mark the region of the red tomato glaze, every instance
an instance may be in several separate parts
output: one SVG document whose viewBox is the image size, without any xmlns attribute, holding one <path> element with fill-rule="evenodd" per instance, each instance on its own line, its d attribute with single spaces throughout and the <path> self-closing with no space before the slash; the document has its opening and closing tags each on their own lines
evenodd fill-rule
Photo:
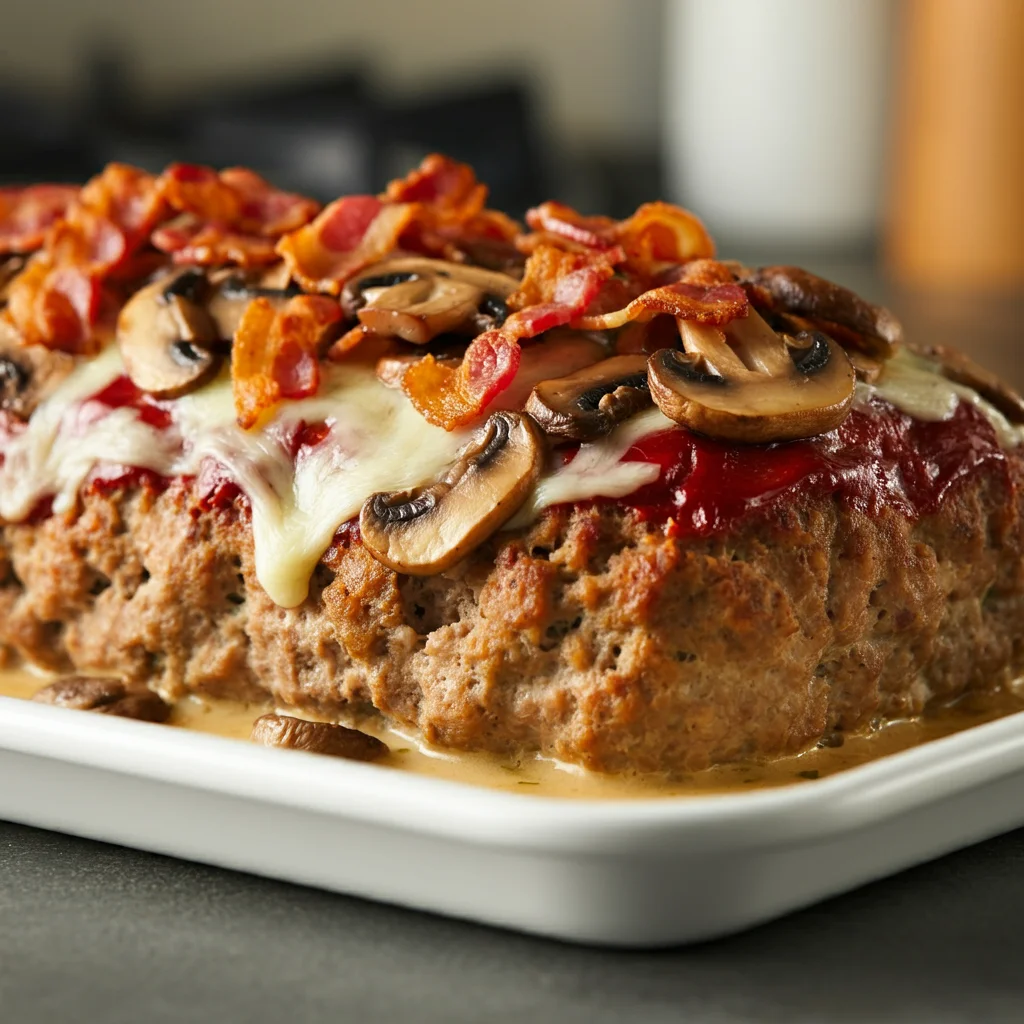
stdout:
<svg viewBox="0 0 1024 1024">
<path fill-rule="evenodd" d="M 810 440 L 759 446 L 728 444 L 695 435 L 680 427 L 647 437 L 630 449 L 624 459 L 659 464 L 662 468 L 660 479 L 620 500 L 648 521 L 673 522 L 676 534 L 705 536 L 730 529 L 744 516 L 771 510 L 798 497 L 835 495 L 851 506 L 872 515 L 889 506 L 912 518 L 934 512 L 954 486 L 984 467 L 998 471 L 1009 481 L 1009 467 L 990 423 L 972 406 L 962 403 L 949 421 L 919 421 L 878 400 L 869 413 L 854 410 L 837 430 Z"/>
<path fill-rule="evenodd" d="M 135 409 L 143 422 L 157 429 L 164 429 L 172 423 L 171 415 L 166 406 L 146 393 L 137 388 L 127 376 L 120 376 L 89 400 L 112 409 L 127 407 Z"/>
<path fill-rule="evenodd" d="M 730 530 L 747 516 L 768 513 L 796 497 L 836 495 L 844 503 L 872 515 L 888 507 L 912 518 L 933 513 L 953 487 L 982 469 L 999 472 L 1009 484 L 1009 464 L 990 423 L 972 406 L 963 402 L 949 421 L 921 421 L 906 415 L 884 401 L 874 400 L 870 411 L 854 410 L 837 430 L 809 440 L 758 446 L 722 443 L 676 427 L 642 439 L 627 452 L 624 460 L 654 463 L 662 468 L 661 478 L 623 498 L 596 498 L 597 503 L 613 502 L 635 510 L 644 520 L 665 524 L 673 535 L 705 536 Z M 136 409 L 143 421 L 160 430 L 172 424 L 169 407 L 140 391 L 123 376 L 89 400 L 109 408 L 130 407 Z M 218 464 L 206 462 L 195 482 L 200 499 L 197 510 L 246 508 L 246 496 Z M 92 474 L 91 487 L 107 491 L 121 487 L 144 486 L 161 491 L 169 482 L 146 470 L 111 465 Z M 285 442 L 295 456 L 321 442 L 328 432 L 325 424 L 301 424 Z M 345 540 L 357 539 L 357 526 L 354 520 Z M 576 453 L 565 450 L 568 460 Z"/>
</svg>

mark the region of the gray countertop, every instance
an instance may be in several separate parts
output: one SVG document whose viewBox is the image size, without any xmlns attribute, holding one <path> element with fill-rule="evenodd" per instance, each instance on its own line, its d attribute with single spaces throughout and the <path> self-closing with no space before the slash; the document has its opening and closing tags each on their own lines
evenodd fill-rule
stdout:
<svg viewBox="0 0 1024 1024">
<path fill-rule="evenodd" d="M 21 1024 L 101 1021 L 108 1024 L 361 1022 L 546 1022 L 592 1024 L 617 1021 L 774 1022 L 1019 1022 L 1024 1016 L 1024 829 L 732 938 L 670 952 L 619 952 L 572 947 L 18 826 L 0 823 L 0 1021 Z"/>
</svg>

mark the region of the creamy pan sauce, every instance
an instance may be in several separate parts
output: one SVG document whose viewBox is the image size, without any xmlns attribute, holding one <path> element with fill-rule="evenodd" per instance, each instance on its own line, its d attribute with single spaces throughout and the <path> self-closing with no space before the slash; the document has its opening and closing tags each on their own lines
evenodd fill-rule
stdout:
<svg viewBox="0 0 1024 1024">
<path fill-rule="evenodd" d="M 720 766 L 669 781 L 601 775 L 543 759 L 512 760 L 486 754 L 454 754 L 421 746 L 417 740 L 369 720 L 353 724 L 385 741 L 392 751 L 381 765 L 449 780 L 513 792 L 578 799 L 651 798 L 686 795 L 710 795 L 784 785 L 806 783 L 1006 715 L 1024 711 L 1024 697 L 1010 693 L 966 698 L 953 707 L 931 712 L 917 720 L 892 723 L 870 733 L 846 736 L 842 746 L 816 749 L 763 764 L 750 763 Z M 253 721 L 273 707 L 189 698 L 175 706 L 170 725 L 247 742 Z M 49 680 L 44 676 L 22 669 L 0 670 L 0 696 L 28 699 Z"/>
</svg>

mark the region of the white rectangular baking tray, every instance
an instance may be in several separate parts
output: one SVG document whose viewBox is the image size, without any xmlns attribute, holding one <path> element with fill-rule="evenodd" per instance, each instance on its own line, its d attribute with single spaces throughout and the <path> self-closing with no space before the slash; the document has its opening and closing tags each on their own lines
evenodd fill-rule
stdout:
<svg viewBox="0 0 1024 1024">
<path fill-rule="evenodd" d="M 1010 716 L 824 779 L 750 793 L 624 801 L 571 801 L 497 792 L 367 765 L 272 749 L 196 733 L 0 698 L 0 818 L 258 874 L 572 941 L 625 946 L 660 946 L 709 938 L 744 928 L 890 873 L 1024 824 L 1024 714 Z"/>
</svg>

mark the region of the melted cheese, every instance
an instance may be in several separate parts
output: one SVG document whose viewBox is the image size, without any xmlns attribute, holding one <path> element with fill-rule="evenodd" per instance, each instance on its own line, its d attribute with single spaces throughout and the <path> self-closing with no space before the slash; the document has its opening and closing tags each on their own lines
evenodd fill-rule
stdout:
<svg viewBox="0 0 1024 1024">
<path fill-rule="evenodd" d="M 895 357 L 886 363 L 880 380 L 873 385 L 859 383 L 857 400 L 862 403 L 873 396 L 880 397 L 910 416 L 927 421 L 941 421 L 952 417 L 960 401 L 971 403 L 992 425 L 1001 446 L 1009 448 L 1019 445 L 1024 439 L 1024 428 L 1011 424 L 1003 414 L 969 387 L 949 380 L 938 372 L 938 365 L 932 360 L 901 349 Z"/>
<path fill-rule="evenodd" d="M 625 496 L 658 479 L 661 467 L 650 463 L 622 460 L 627 451 L 642 438 L 677 426 L 658 409 L 653 408 L 630 419 L 600 441 L 582 445 L 572 461 L 543 475 L 521 509 L 506 526 L 510 530 L 530 524 L 546 508 L 556 504 L 579 501 L 597 497 L 617 498 Z"/>
<path fill-rule="evenodd" d="M 98 464 L 146 468 L 168 477 L 198 474 L 206 460 L 213 460 L 246 494 L 251 504 L 257 578 L 272 599 L 283 607 L 295 607 L 305 599 L 312 571 L 340 526 L 356 515 L 371 493 L 413 488 L 434 479 L 468 440 L 470 431 L 447 432 L 425 422 L 401 392 L 383 387 L 369 365 L 326 366 L 320 396 L 283 405 L 260 432 L 244 432 L 236 426 L 229 378 L 225 377 L 169 405 L 173 423 L 163 430 L 147 426 L 130 407 L 112 410 L 88 399 L 124 373 L 119 353 L 113 346 L 96 358 L 81 365 L 34 414 L 25 430 L 5 444 L 0 472 L 0 519 L 24 520 L 41 499 L 52 496 L 56 513 L 73 509 L 81 485 Z M 582 446 L 572 462 L 551 466 L 507 528 L 526 526 L 548 506 L 598 497 L 621 498 L 659 478 L 658 465 L 622 460 L 629 448 L 643 438 L 676 426 L 656 408 L 632 418 L 603 440 Z M 890 362 L 878 384 L 857 386 L 859 403 L 877 395 L 918 419 L 941 420 L 952 416 L 959 401 L 969 401 L 989 419 L 1005 447 L 1021 443 L 1024 433 L 972 390 L 941 377 L 931 361 L 904 352 Z M 328 436 L 293 459 L 289 441 L 301 423 L 327 423 Z"/>
<path fill-rule="evenodd" d="M 195 457 L 215 459 L 248 496 L 251 504 L 257 578 L 273 600 L 284 607 L 299 605 L 306 597 L 311 573 L 340 526 L 357 514 L 371 493 L 412 488 L 430 480 L 452 462 L 471 432 L 448 432 L 425 422 L 401 392 L 382 386 L 370 366 L 326 367 L 322 393 L 313 399 L 285 404 L 265 430 L 253 434 L 236 426 L 229 379 L 222 379 L 177 403 L 175 417 Z M 301 421 L 329 424 L 328 437 L 293 460 L 285 441 Z"/>
<path fill-rule="evenodd" d="M 321 395 L 305 401 L 284 403 L 264 430 L 249 434 L 236 426 L 229 378 L 225 376 L 172 404 L 172 425 L 163 431 L 147 426 L 130 407 L 108 411 L 84 400 L 124 373 L 117 348 L 82 366 L 33 414 L 27 430 L 7 445 L 0 473 L 0 518 L 15 521 L 25 518 L 41 498 L 53 495 L 55 512 L 72 509 L 80 486 L 97 463 L 146 468 L 166 476 L 197 475 L 205 459 L 213 459 L 246 494 L 251 505 L 257 579 L 277 605 L 293 607 L 305 600 L 312 571 L 341 524 L 356 515 L 371 493 L 411 488 L 430 480 L 453 460 L 470 435 L 465 431 L 448 432 L 424 422 L 402 393 L 382 386 L 369 366 L 326 367 Z M 328 424 L 329 434 L 294 460 L 287 442 L 301 422 Z"/>
</svg>

